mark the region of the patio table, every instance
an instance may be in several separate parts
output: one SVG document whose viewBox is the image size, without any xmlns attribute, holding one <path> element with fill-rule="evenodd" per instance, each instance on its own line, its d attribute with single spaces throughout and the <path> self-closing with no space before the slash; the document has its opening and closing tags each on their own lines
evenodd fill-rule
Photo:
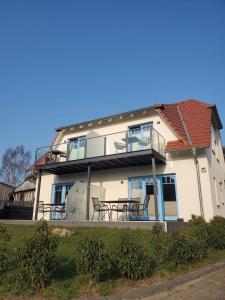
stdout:
<svg viewBox="0 0 225 300">
<path fill-rule="evenodd" d="M 109 218 L 111 221 L 112 215 L 112 213 L 113 210 L 116 211 L 118 210 L 118 204 L 122 204 L 130 206 L 130 204 L 136 204 L 140 203 L 140 200 L 136 199 L 120 198 L 122 199 L 112 200 L 104 200 L 100 201 L 101 203 L 106 204 L 109 206 L 108 210 L 111 211 L 111 213 Z M 117 208 L 115 209 L 113 209 L 114 204 L 117 204 Z"/>
<path fill-rule="evenodd" d="M 134 136 L 129 136 L 131 137 L 122 138 L 122 141 L 126 142 L 128 144 L 133 143 L 137 143 L 141 141 L 138 137 Z"/>
<path fill-rule="evenodd" d="M 56 213 L 62 214 L 65 213 L 65 203 L 58 203 L 60 204 L 52 203 L 41 203 L 40 206 L 40 210 L 42 213 L 44 218 L 44 215 L 47 213 L 57 214 Z"/>
</svg>

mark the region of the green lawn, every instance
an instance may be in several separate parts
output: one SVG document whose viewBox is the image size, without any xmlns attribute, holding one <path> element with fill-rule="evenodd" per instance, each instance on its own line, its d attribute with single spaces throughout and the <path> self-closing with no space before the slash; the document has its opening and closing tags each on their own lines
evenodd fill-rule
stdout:
<svg viewBox="0 0 225 300">
<path fill-rule="evenodd" d="M 57 262 L 54 270 L 50 275 L 49 281 L 44 293 L 47 299 L 71 299 L 84 293 L 86 294 L 90 292 L 97 291 L 97 293 L 104 294 L 110 293 L 115 286 L 128 285 L 134 285 L 135 283 L 128 280 L 116 279 L 97 284 L 90 282 L 89 277 L 87 276 L 76 275 L 73 260 L 74 249 L 75 245 L 79 240 L 79 236 L 84 236 L 97 237 L 101 239 L 106 243 L 106 247 L 110 248 L 118 239 L 120 235 L 127 234 L 131 235 L 136 241 L 145 247 L 150 254 L 152 250 L 150 240 L 151 232 L 148 230 L 115 229 L 101 228 L 91 228 L 85 227 L 81 228 L 70 229 L 76 233 L 71 237 L 65 237 L 59 238 L 59 244 L 56 258 Z M 0 285 L 0 296 L 12 294 L 33 293 L 21 285 L 17 279 L 19 275 L 15 268 L 15 249 L 23 245 L 24 238 L 29 236 L 34 230 L 34 226 L 18 225 L 7 225 L 7 227 L 12 234 L 12 238 L 9 243 L 10 253 L 9 252 L 10 262 L 10 269 L 7 280 L 7 283 Z"/>
<path fill-rule="evenodd" d="M 29 237 L 34 230 L 34 226 L 18 225 L 7 225 L 7 227 L 12 234 L 12 238 L 9 242 L 9 270 L 5 280 L 0 285 L 0 299 L 16 299 L 16 295 L 20 295 L 19 299 L 63 299 L 73 299 L 81 295 L 97 294 L 106 295 L 113 292 L 117 288 L 127 288 L 131 286 L 139 285 L 140 281 L 135 281 L 118 278 L 108 280 L 104 282 L 98 283 L 91 282 L 88 275 L 76 275 L 73 259 L 75 245 L 79 241 L 79 237 L 84 236 L 96 237 L 103 240 L 109 249 L 115 244 L 121 235 L 128 234 L 141 245 L 146 249 L 150 256 L 154 255 L 151 243 L 151 232 L 148 230 L 143 230 L 96 228 L 91 228 L 85 227 L 81 228 L 71 229 L 75 234 L 71 237 L 67 237 L 59 238 L 59 244 L 57 252 L 56 263 L 54 270 L 50 274 L 48 283 L 44 292 L 36 294 L 27 288 L 26 282 L 21 282 L 20 272 L 16 267 L 15 249 L 23 245 L 24 238 Z M 196 268 L 205 264 L 213 262 L 225 257 L 225 250 L 210 252 L 208 257 L 204 262 L 187 267 L 183 267 L 176 269 L 174 273 L 170 273 L 163 269 L 160 274 L 156 274 L 150 279 L 145 279 L 140 283 L 151 284 L 156 279 L 158 280 L 159 276 L 170 277 L 177 273 Z"/>
</svg>

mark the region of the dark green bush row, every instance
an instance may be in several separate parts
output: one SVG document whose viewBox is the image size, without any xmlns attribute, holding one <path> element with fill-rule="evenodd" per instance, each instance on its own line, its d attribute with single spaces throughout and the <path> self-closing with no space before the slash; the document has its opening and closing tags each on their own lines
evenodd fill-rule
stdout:
<svg viewBox="0 0 225 300">
<path fill-rule="evenodd" d="M 185 229 L 168 233 L 164 232 L 160 225 L 155 225 L 152 231 L 149 235 L 151 249 L 145 248 L 133 238 L 130 234 L 122 235 L 110 249 L 103 241 L 93 237 L 77 237 L 74 241 L 75 250 L 74 255 L 74 268 L 77 274 L 88 274 L 91 280 L 97 281 L 101 281 L 108 278 L 123 277 L 131 279 L 140 279 L 150 275 L 156 270 L 165 269 L 175 269 L 180 266 L 186 266 L 204 260 L 210 251 L 225 249 L 225 218 L 219 217 L 215 217 L 208 223 L 200 217 L 193 216 Z M 24 274 L 22 280 L 27 283 L 34 289 L 43 289 L 48 279 L 50 273 L 53 269 L 58 245 L 58 240 L 51 232 L 46 221 L 40 221 L 36 227 L 35 231 L 31 237 L 25 240 L 22 247 L 16 250 L 16 256 L 19 268 L 20 274 Z M 8 269 L 8 253 L 7 244 L 10 239 L 10 234 L 5 227 L 0 225 L 0 279 L 1 281 Z"/>
<path fill-rule="evenodd" d="M 154 249 L 154 255 L 157 269 L 167 268 L 168 267 L 174 269 L 181 265 L 187 266 L 196 262 L 200 262 L 207 258 L 209 250 L 225 250 L 225 218 L 217 216 L 215 217 L 208 223 L 201 217 L 192 216 L 192 219 L 188 222 L 188 226 L 184 229 L 168 233 L 163 232 L 159 225 L 155 226 L 152 231 L 152 242 Z"/>
<path fill-rule="evenodd" d="M 80 240 L 76 247 L 75 252 L 75 267 L 79 275 L 89 273 L 92 278 L 98 281 L 107 279 L 112 275 L 118 273 L 120 276 L 131 279 L 140 279 L 144 277 L 153 273 L 155 266 L 154 262 L 148 255 L 145 249 L 140 245 L 139 245 L 127 235 L 121 237 L 111 250 L 110 253 L 107 253 L 105 245 L 101 240 L 90 238 L 84 238 Z"/>
</svg>

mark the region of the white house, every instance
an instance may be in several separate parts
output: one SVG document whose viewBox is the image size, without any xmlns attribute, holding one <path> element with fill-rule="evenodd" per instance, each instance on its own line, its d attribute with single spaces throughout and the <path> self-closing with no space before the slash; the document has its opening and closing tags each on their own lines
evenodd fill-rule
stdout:
<svg viewBox="0 0 225 300">
<path fill-rule="evenodd" d="M 55 140 L 49 147 L 37 148 L 35 166 L 39 173 L 36 189 L 35 208 L 33 218 L 80 220 L 92 219 L 94 202 L 95 218 L 118 220 L 175 220 L 180 219 L 189 220 L 192 214 L 205 216 L 206 221 L 216 215 L 225 216 L 225 166 L 220 133 L 222 126 L 216 106 L 190 99 L 176 103 L 156 105 L 119 114 L 57 128 Z M 68 202 L 65 209 L 64 202 Z"/>
</svg>

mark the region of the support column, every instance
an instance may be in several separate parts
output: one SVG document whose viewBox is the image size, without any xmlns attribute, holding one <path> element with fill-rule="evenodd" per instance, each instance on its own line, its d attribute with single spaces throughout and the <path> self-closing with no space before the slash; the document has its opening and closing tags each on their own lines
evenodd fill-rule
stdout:
<svg viewBox="0 0 225 300">
<path fill-rule="evenodd" d="M 39 201 L 40 195 L 41 181 L 42 175 L 42 171 L 41 169 L 38 173 L 38 183 L 37 190 L 35 208 L 35 212 L 34 219 L 37 220 L 38 216 Z"/>
<path fill-rule="evenodd" d="M 159 220 L 158 207 L 158 202 L 157 185 L 156 168 L 155 162 L 155 158 L 156 157 L 152 156 L 152 167 L 153 181 L 154 197 L 155 214 L 155 220 L 157 221 Z"/>
<path fill-rule="evenodd" d="M 88 166 L 87 179 L 87 191 L 86 206 L 87 204 L 86 209 L 86 220 L 89 220 L 89 216 L 90 204 L 90 192 L 91 176 L 91 165 Z"/>
</svg>

